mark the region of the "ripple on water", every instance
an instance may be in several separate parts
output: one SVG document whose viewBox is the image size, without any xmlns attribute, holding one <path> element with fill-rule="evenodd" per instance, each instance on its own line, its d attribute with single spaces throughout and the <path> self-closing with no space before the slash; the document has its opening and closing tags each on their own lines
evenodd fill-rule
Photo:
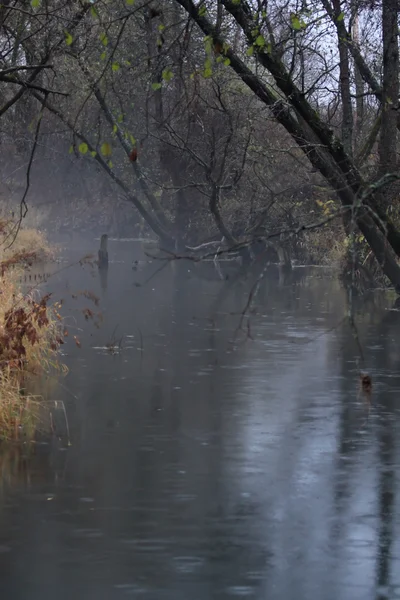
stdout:
<svg viewBox="0 0 400 600">
<path fill-rule="evenodd" d="M 123 592 L 128 595 L 143 595 L 148 593 L 148 590 L 142 586 L 139 585 L 134 583 L 119 583 L 121 584 L 116 584 L 115 583 L 114 588 Z"/>
<path fill-rule="evenodd" d="M 103 533 L 98 529 L 86 529 L 82 528 L 80 529 L 74 529 L 72 533 L 75 536 L 87 539 L 94 539 L 98 538 L 103 537 Z"/>
<path fill-rule="evenodd" d="M 122 544 L 130 546 L 139 552 L 148 552 L 152 553 L 157 552 L 167 552 L 167 547 L 171 545 L 171 541 L 166 539 L 142 539 L 135 538 L 131 539 L 120 540 Z"/>
<path fill-rule="evenodd" d="M 173 558 L 174 567 L 177 572 L 184 574 L 189 574 L 193 573 L 202 567 L 204 563 L 204 559 L 200 557 L 194 556 L 178 556 Z"/>
<path fill-rule="evenodd" d="M 249 586 L 231 586 L 226 589 L 226 590 L 229 595 L 233 596 L 246 597 L 255 596 L 255 591 L 253 587 Z"/>
</svg>

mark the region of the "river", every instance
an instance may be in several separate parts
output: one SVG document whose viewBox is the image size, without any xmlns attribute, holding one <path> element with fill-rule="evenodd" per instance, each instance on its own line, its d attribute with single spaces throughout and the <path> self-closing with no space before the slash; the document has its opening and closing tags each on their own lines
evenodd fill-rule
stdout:
<svg viewBox="0 0 400 600">
<path fill-rule="evenodd" d="M 42 389 L 51 401 L 65 402 L 71 441 L 37 445 L 32 453 L 7 449 L 1 457 L 0 518 L 0 597 L 15 600 L 114 600 L 128 598 L 194 600 L 241 598 L 296 600 L 367 600 L 400 597 L 399 475 L 400 471 L 400 315 L 381 292 L 356 301 L 356 322 L 365 365 L 374 378 L 371 402 L 359 393 L 357 360 L 361 357 L 354 332 L 344 318 L 348 309 L 345 291 L 329 270 L 300 267 L 285 275 L 271 266 L 255 291 L 253 277 L 219 279 L 212 266 L 182 262 L 146 264 L 139 244 L 110 242 L 109 276 L 100 278 L 96 269 L 77 264 L 51 276 L 45 287 L 65 303 L 62 310 L 69 333 L 62 357 L 70 372 L 59 383 Z M 78 246 L 67 256 L 71 263 L 86 250 Z M 254 290 L 250 319 L 241 314 Z M 134 271 L 132 260 L 140 260 Z"/>
</svg>

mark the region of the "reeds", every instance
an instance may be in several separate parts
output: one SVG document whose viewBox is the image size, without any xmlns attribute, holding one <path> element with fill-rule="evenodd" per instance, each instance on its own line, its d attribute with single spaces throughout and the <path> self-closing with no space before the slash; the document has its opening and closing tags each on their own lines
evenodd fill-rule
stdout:
<svg viewBox="0 0 400 600">
<path fill-rule="evenodd" d="M 32 439 L 37 429 L 40 425 L 43 402 L 42 398 L 29 392 L 30 384 L 34 378 L 42 374 L 63 368 L 59 361 L 58 350 L 63 341 L 59 304 L 50 305 L 51 295 L 41 296 L 38 290 L 32 290 L 26 294 L 21 293 L 18 282 L 22 267 L 26 262 L 35 260 L 39 242 L 43 253 L 49 256 L 44 238 L 38 233 L 21 236 L 24 231 L 17 235 L 18 244 L 12 253 L 1 247 L 0 254 L 0 440 L 9 440 Z"/>
</svg>

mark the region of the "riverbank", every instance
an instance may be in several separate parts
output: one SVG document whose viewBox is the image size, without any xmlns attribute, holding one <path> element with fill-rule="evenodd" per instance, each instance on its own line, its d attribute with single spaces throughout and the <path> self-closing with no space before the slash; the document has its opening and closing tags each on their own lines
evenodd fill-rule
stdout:
<svg viewBox="0 0 400 600">
<path fill-rule="evenodd" d="M 40 425 L 42 397 L 30 393 L 30 383 L 38 376 L 60 368 L 58 349 L 62 341 L 61 317 L 58 304 L 50 304 L 50 295 L 41 295 L 39 285 L 23 291 L 19 282 L 22 271 L 37 263 L 54 258 L 54 252 L 41 232 L 34 230 L 21 230 L 12 244 L 12 233 L 3 225 L 3 239 L 0 249 L 0 272 L 1 282 L 0 305 L 0 440 L 10 440 L 31 439 Z"/>
</svg>

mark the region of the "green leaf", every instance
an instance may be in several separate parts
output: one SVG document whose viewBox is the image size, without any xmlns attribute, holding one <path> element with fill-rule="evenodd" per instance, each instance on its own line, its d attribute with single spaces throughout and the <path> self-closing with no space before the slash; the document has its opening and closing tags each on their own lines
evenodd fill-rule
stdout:
<svg viewBox="0 0 400 600">
<path fill-rule="evenodd" d="M 205 53 L 206 52 L 207 54 L 211 54 L 213 46 L 213 44 L 212 39 L 208 36 L 204 38 Z"/>
<path fill-rule="evenodd" d="M 300 20 L 297 15 L 292 15 L 291 18 L 291 22 L 292 28 L 296 30 L 300 30 L 301 28 Z"/>
<path fill-rule="evenodd" d="M 80 153 L 82 154 L 86 154 L 88 151 L 88 145 L 85 143 L 81 143 L 78 148 Z"/>
<path fill-rule="evenodd" d="M 264 37 L 262 35 L 258 35 L 258 36 L 255 41 L 255 45 L 256 45 L 261 48 L 265 46 L 266 43 Z"/>
<path fill-rule="evenodd" d="M 165 25 L 163 24 L 161 24 L 158 26 L 158 30 L 160 33 L 165 30 Z"/>
<path fill-rule="evenodd" d="M 151 86 L 154 91 L 156 91 L 160 89 L 161 89 L 162 85 L 162 84 L 158 82 L 153 82 Z"/>
<path fill-rule="evenodd" d="M 72 145 L 70 145 L 69 150 L 69 154 L 72 154 L 74 150 L 74 146 Z"/>
<path fill-rule="evenodd" d="M 225 58 L 224 61 L 223 60 L 225 66 L 229 66 L 231 63 L 230 59 L 229 58 Z"/>
<path fill-rule="evenodd" d="M 124 119 L 124 118 L 123 114 L 119 114 L 117 118 L 117 122 L 120 123 L 122 123 Z"/>
<path fill-rule="evenodd" d="M 108 160 L 108 165 L 111 170 L 113 168 L 113 164 L 111 160 L 109 162 Z"/>
<path fill-rule="evenodd" d="M 252 56 L 254 52 L 254 46 L 250 46 L 247 50 L 246 52 L 247 56 Z"/>
<path fill-rule="evenodd" d="M 95 158 L 97 154 L 97 153 L 96 151 L 91 151 L 90 153 L 93 158 Z"/>
<path fill-rule="evenodd" d="M 168 82 L 174 77 L 174 73 L 169 69 L 167 68 L 163 70 L 162 75 L 163 81 L 164 79 L 167 83 Z"/>
<path fill-rule="evenodd" d="M 105 60 L 107 55 L 105 51 L 101 53 L 100 58 L 101 60 Z"/>
<path fill-rule="evenodd" d="M 129 139 L 131 143 L 132 146 L 135 146 L 136 144 L 136 140 L 132 134 L 129 134 Z"/>
<path fill-rule="evenodd" d="M 112 63 L 112 71 L 115 72 L 119 71 L 120 67 L 118 63 Z"/>
<path fill-rule="evenodd" d="M 70 46 L 73 42 L 73 38 L 71 34 L 67 31 L 65 31 L 65 41 L 68 46 Z"/>
<path fill-rule="evenodd" d="M 41 0 L 31 0 L 31 4 L 32 8 L 39 8 L 41 3 Z"/>
<path fill-rule="evenodd" d="M 132 6 L 134 4 L 135 0 L 126 0 L 126 4 L 129 6 Z"/>
<path fill-rule="evenodd" d="M 90 9 L 92 17 L 95 19 L 98 19 L 99 17 L 99 16 L 94 6 L 91 6 L 91 9 Z"/>
<path fill-rule="evenodd" d="M 110 145 L 108 142 L 104 142 L 101 146 L 100 151 L 101 149 L 101 154 L 106 157 L 111 156 L 112 152 L 112 150 Z"/>
<path fill-rule="evenodd" d="M 292 14 L 291 17 L 291 24 L 293 29 L 297 31 L 299 31 L 306 28 L 306 24 L 303 19 L 302 21 L 297 14 Z"/>
<path fill-rule="evenodd" d="M 101 42 L 104 46 L 107 46 L 108 44 L 108 39 L 107 35 L 103 32 L 101 34 L 100 32 L 99 38 Z"/>
<path fill-rule="evenodd" d="M 203 4 L 198 10 L 198 14 L 200 17 L 205 16 L 205 15 L 207 11 L 205 4 Z"/>
<path fill-rule="evenodd" d="M 113 127 L 113 134 L 116 134 L 118 130 L 118 128 L 116 124 L 114 124 Z"/>
<path fill-rule="evenodd" d="M 232 3 L 235 5 L 239 5 L 241 0 L 232 0 Z"/>
<path fill-rule="evenodd" d="M 345 16 L 343 11 L 338 15 L 337 20 L 337 22 L 340 22 L 344 20 L 344 16 Z"/>
</svg>

